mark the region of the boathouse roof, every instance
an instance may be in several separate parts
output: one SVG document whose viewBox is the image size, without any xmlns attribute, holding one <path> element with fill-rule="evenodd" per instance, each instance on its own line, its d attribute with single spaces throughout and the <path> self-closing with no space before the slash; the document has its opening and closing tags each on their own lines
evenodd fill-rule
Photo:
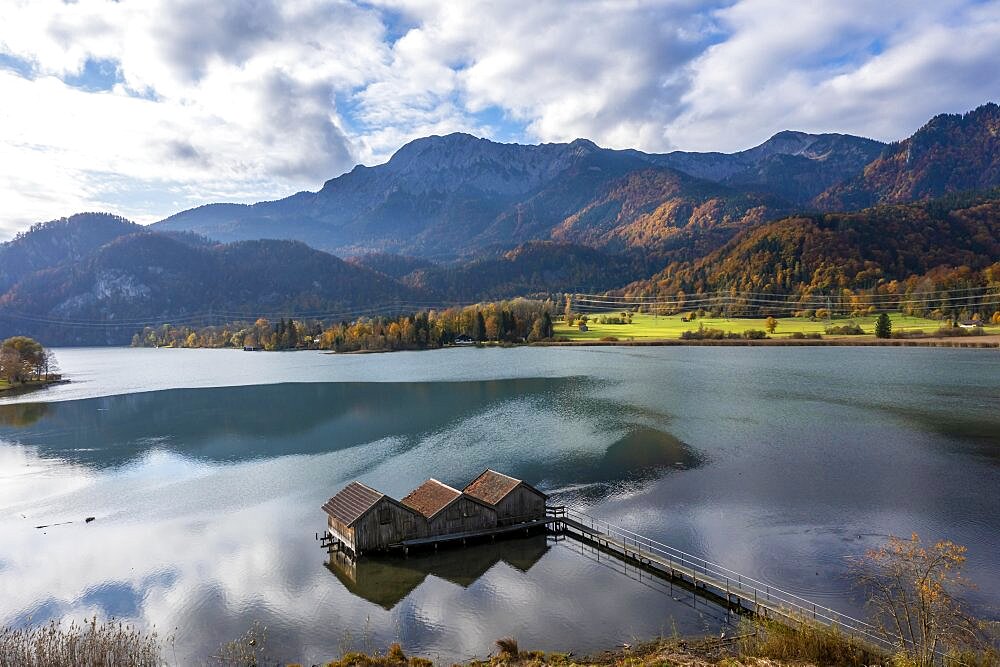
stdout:
<svg viewBox="0 0 1000 667">
<path fill-rule="evenodd" d="M 418 512 L 428 518 L 434 516 L 452 502 L 461 496 L 462 492 L 435 479 L 431 478 L 412 491 L 400 501 L 404 505 Z"/>
<path fill-rule="evenodd" d="M 464 493 L 470 496 L 490 505 L 494 505 L 498 503 L 519 486 L 523 485 L 545 497 L 540 491 L 520 480 L 488 468 L 474 480 L 464 489 Z"/>
<path fill-rule="evenodd" d="M 359 519 L 386 495 L 364 484 L 354 481 L 348 485 L 325 503 L 322 507 L 329 515 L 349 526 Z"/>
</svg>

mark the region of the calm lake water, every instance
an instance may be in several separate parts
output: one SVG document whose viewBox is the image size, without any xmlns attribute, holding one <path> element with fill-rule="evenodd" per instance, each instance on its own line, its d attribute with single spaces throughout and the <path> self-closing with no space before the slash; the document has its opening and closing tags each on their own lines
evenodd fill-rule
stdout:
<svg viewBox="0 0 1000 667">
<path fill-rule="evenodd" d="M 513 634 L 525 648 L 588 651 L 659 634 L 716 632 L 725 613 L 569 541 L 554 542 L 541 536 L 402 560 L 364 562 L 349 575 L 329 566 L 313 535 L 326 525 L 320 504 L 354 478 L 399 497 L 431 475 L 460 487 L 487 466 L 506 471 L 594 514 L 848 613 L 863 614 L 846 574 L 846 559 L 894 534 L 950 539 L 969 546 L 967 573 L 980 587 L 973 602 L 993 616 L 1000 603 L 1000 355 L 991 350 L 859 348 L 663 348 L 466 349 L 359 356 L 202 350 L 62 349 L 56 355 L 71 383 L 0 403 L 0 626 L 96 614 L 131 619 L 176 637 L 176 662 L 196 662 L 258 621 L 268 627 L 268 646 L 276 657 L 310 663 L 335 657 L 347 648 L 383 648 L 397 638 L 411 651 L 448 660 L 488 654 L 496 638 Z"/>
</svg>

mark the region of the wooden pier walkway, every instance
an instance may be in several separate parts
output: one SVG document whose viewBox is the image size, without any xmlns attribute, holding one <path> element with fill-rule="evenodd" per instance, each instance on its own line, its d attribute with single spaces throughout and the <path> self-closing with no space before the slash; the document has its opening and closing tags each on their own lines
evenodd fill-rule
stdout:
<svg viewBox="0 0 1000 667">
<path fill-rule="evenodd" d="M 558 536 L 570 537 L 678 586 L 733 613 L 772 618 L 787 624 L 814 623 L 837 628 L 844 634 L 883 649 L 894 650 L 898 648 L 877 632 L 876 627 L 866 622 L 742 574 L 567 506 L 548 506 L 543 517 L 527 517 L 513 524 L 461 532 L 404 540 L 389 547 L 407 553 L 410 548 L 425 547 L 448 543 L 472 541 L 542 528 Z M 320 542 L 331 553 L 342 549 L 343 545 L 328 532 Z"/>
<path fill-rule="evenodd" d="M 568 507 L 547 507 L 548 515 L 559 520 L 551 527 L 554 532 L 577 539 L 657 576 L 667 579 L 735 613 L 772 618 L 781 622 L 798 624 L 812 622 L 838 629 L 845 634 L 879 648 L 893 650 L 898 648 L 880 634 L 873 625 L 693 555 Z"/>
</svg>

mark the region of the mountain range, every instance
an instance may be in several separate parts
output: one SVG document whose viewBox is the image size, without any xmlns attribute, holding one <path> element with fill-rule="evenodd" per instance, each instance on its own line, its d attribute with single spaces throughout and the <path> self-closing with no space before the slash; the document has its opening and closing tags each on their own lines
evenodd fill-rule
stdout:
<svg viewBox="0 0 1000 667">
<path fill-rule="evenodd" d="M 907 139 L 889 144 L 843 134 L 778 133 L 759 146 L 737 153 L 648 152 L 604 149 L 587 140 L 541 145 L 501 144 L 459 133 L 410 141 L 381 166 L 357 168 L 328 182 L 320 190 L 253 205 L 215 204 L 184 211 L 145 228 L 109 214 L 81 214 L 35 226 L 0 247 L 0 335 L 34 332 L 50 343 L 103 343 L 127 341 L 136 324 L 283 313 L 349 314 L 384 303 L 408 304 L 500 298 L 521 294 L 623 288 L 646 291 L 663 288 L 695 290 L 735 284 L 778 291 L 798 289 L 816 283 L 864 286 L 960 263 L 978 270 L 999 261 L 995 224 L 1000 178 L 1000 106 L 990 103 L 964 115 L 938 115 Z M 967 190 L 981 193 L 971 197 L 948 197 Z"/>
<path fill-rule="evenodd" d="M 560 240 L 615 252 L 639 245 L 652 252 L 668 246 L 670 237 L 689 227 L 738 227 L 749 222 L 773 219 L 807 205 L 827 188 L 855 174 L 882 152 L 884 144 L 860 137 L 782 132 L 753 149 L 734 154 L 677 152 L 661 155 L 601 148 L 587 140 L 541 145 L 502 144 L 460 133 L 419 139 L 402 147 L 387 163 L 373 167 L 360 166 L 324 184 L 318 192 L 301 192 L 284 199 L 251 205 L 215 204 L 184 211 L 153 225 L 155 230 L 192 231 L 223 242 L 269 237 L 296 239 L 341 256 L 385 252 L 447 261 L 491 252 L 502 253 L 517 244 L 537 240 Z"/>
</svg>

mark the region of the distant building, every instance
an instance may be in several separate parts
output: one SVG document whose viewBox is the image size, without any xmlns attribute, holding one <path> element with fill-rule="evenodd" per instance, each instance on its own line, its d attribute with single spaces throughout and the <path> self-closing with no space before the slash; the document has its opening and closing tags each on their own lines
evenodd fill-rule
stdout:
<svg viewBox="0 0 1000 667">
<path fill-rule="evenodd" d="M 497 526 L 497 513 L 491 506 L 478 499 L 465 495 L 460 491 L 435 479 L 429 479 L 401 500 L 401 504 L 422 515 L 426 520 L 427 535 L 442 535 L 475 531 L 491 528 Z"/>
<path fill-rule="evenodd" d="M 243 351 L 260 351 L 261 348 L 257 346 L 251 345 L 244 345 L 243 347 Z"/>
<path fill-rule="evenodd" d="M 963 320 L 958 322 L 958 327 L 965 329 L 971 329 L 984 327 L 982 321 L 978 320 Z"/>
<path fill-rule="evenodd" d="M 466 495 L 477 499 L 495 509 L 497 516 L 498 525 L 508 525 L 535 520 L 545 517 L 547 496 L 543 493 L 523 481 L 488 468 L 463 490 Z"/>
<path fill-rule="evenodd" d="M 424 518 L 412 509 L 370 487 L 358 482 L 351 482 L 323 505 L 323 509 L 328 515 L 328 532 L 355 557 L 367 551 L 384 550 L 405 540 L 420 537 L 426 534 Z"/>
<path fill-rule="evenodd" d="M 456 336 L 454 340 L 454 344 L 459 345 L 473 345 L 475 342 L 471 337 L 465 334 L 461 334 Z"/>
</svg>

